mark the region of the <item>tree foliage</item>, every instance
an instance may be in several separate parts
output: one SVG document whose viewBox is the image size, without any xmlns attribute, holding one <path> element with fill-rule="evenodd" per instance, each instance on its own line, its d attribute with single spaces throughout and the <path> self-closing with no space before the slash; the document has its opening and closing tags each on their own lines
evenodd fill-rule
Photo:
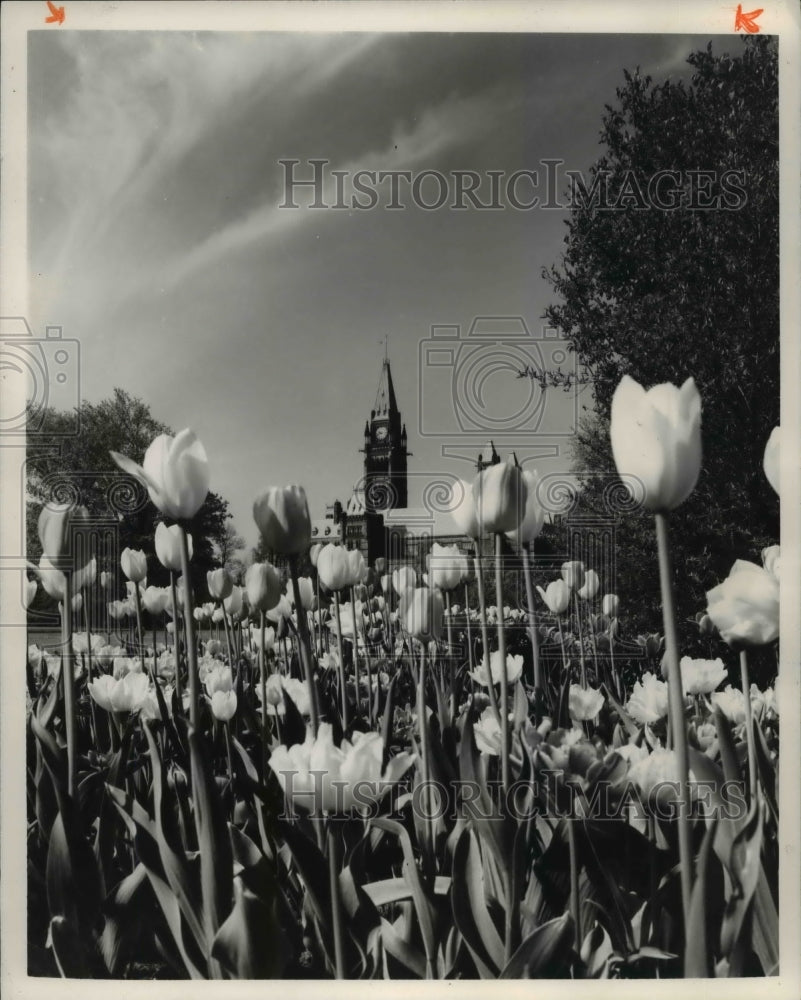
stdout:
<svg viewBox="0 0 801 1000">
<path fill-rule="evenodd" d="M 779 417 L 778 64 L 776 40 L 761 36 L 744 40 L 739 55 L 713 54 L 712 45 L 688 58 L 695 71 L 691 83 L 653 81 L 650 77 L 626 72 L 614 106 L 607 106 L 600 135 L 604 151 L 592 169 L 588 184 L 573 197 L 562 259 L 544 273 L 559 299 L 546 309 L 546 319 L 563 333 L 593 377 L 595 409 L 578 434 L 573 460 L 582 485 L 582 508 L 602 510 L 604 487 L 613 468 L 608 431 L 611 396 L 625 372 L 647 387 L 667 381 L 679 384 L 693 375 L 703 399 L 703 471 L 693 496 L 672 516 L 672 529 L 677 575 L 686 582 L 677 597 L 685 617 L 704 606 L 704 591 L 728 573 L 734 558 L 759 559 L 760 547 L 778 541 L 778 503 L 761 470 L 764 446 Z M 641 611 L 641 627 L 653 627 L 658 595 L 649 583 L 655 563 L 650 519 L 643 514 L 627 517 L 619 534 L 618 581 Z M 641 207 L 638 196 L 659 171 L 673 171 L 678 180 L 678 208 Z M 606 209 L 592 193 L 592 183 L 613 193 L 618 207 Z"/>
</svg>

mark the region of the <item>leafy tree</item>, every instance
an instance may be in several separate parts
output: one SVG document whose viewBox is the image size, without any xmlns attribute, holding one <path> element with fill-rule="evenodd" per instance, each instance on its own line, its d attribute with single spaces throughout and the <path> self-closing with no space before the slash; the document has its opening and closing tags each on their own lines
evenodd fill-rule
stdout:
<svg viewBox="0 0 801 1000">
<path fill-rule="evenodd" d="M 66 433 L 75 426 L 75 415 L 49 411 L 41 425 L 46 429 L 29 439 L 27 466 L 27 532 L 28 560 L 37 564 L 41 554 L 36 525 L 41 505 L 48 501 L 76 502 L 87 507 L 98 525 L 97 542 L 98 572 L 105 570 L 114 574 L 116 595 L 125 590 L 117 556 L 125 547 L 144 550 L 148 556 L 148 581 L 160 586 L 168 582 L 168 575 L 155 557 L 154 528 L 161 515 L 149 499 L 146 490 L 119 470 L 108 453 L 114 449 L 141 463 L 148 445 L 158 434 L 174 432 L 152 416 L 148 405 L 117 387 L 110 398 L 97 404 L 82 402 L 78 414 L 78 433 Z M 224 544 L 231 545 L 229 503 L 212 491 L 188 527 L 193 539 L 192 582 L 196 593 L 205 593 L 205 574 L 215 563 L 215 553 Z"/>
<path fill-rule="evenodd" d="M 671 518 L 679 610 L 685 621 L 705 605 L 704 591 L 726 576 L 735 558 L 758 560 L 761 547 L 778 541 L 778 503 L 761 470 L 764 446 L 779 417 L 778 72 L 776 39 L 763 36 L 744 39 L 740 55 L 713 54 L 711 46 L 688 57 L 695 70 L 691 83 L 654 83 L 650 77 L 627 72 L 615 106 L 607 106 L 600 135 L 604 150 L 585 185 L 575 184 L 562 259 L 544 273 L 559 299 L 546 309 L 546 319 L 563 333 L 593 378 L 595 408 L 578 433 L 573 460 L 582 487 L 580 509 L 601 513 L 608 508 L 604 494 L 614 470 L 608 434 L 611 395 L 625 372 L 647 387 L 667 381 L 678 384 L 693 375 L 703 399 L 703 470 L 694 494 Z M 625 516 L 619 534 L 618 581 L 641 630 L 658 627 L 659 597 L 654 581 L 655 551 L 651 519 L 643 513 Z M 670 171 L 657 194 L 664 204 L 672 186 L 678 208 L 655 207 L 653 179 L 660 171 Z"/>
<path fill-rule="evenodd" d="M 221 537 L 215 543 L 215 554 L 217 562 L 227 569 L 229 573 L 236 583 L 241 583 L 245 572 L 245 562 L 238 553 L 241 553 L 245 545 L 245 539 L 237 533 L 233 522 L 230 518 L 225 521 Z"/>
</svg>

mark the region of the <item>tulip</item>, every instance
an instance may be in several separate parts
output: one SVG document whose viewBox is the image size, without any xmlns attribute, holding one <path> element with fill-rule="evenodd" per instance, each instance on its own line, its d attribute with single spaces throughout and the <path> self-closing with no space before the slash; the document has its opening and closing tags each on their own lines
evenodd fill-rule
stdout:
<svg viewBox="0 0 801 1000">
<path fill-rule="evenodd" d="M 175 573 L 180 573 L 182 569 L 181 560 L 180 526 L 176 525 L 168 526 L 163 522 L 159 522 L 155 531 L 155 550 L 157 558 L 163 567 Z M 190 561 L 193 555 L 193 543 L 191 534 L 187 533 L 187 544 Z"/>
<path fill-rule="evenodd" d="M 224 691 L 216 690 L 211 698 L 211 712 L 218 721 L 227 722 L 232 718 L 236 711 L 237 705 L 237 698 L 236 693 L 232 690 Z"/>
<path fill-rule="evenodd" d="M 474 725 L 474 736 L 477 749 L 484 755 L 498 756 L 501 752 L 502 746 L 502 732 L 500 722 L 489 705 Z"/>
<path fill-rule="evenodd" d="M 402 597 L 407 591 L 416 587 L 417 577 L 416 571 L 411 566 L 404 566 L 393 571 L 392 576 L 392 584 L 397 596 Z"/>
<path fill-rule="evenodd" d="M 349 812 L 354 809 L 362 810 L 377 803 L 414 763 L 415 755 L 405 752 L 389 760 L 382 773 L 384 742 L 378 732 L 354 733 L 353 743 L 343 739 L 341 747 L 334 746 L 332 729 L 330 723 L 321 723 L 316 740 L 308 728 L 306 742 L 288 747 L 280 745 L 272 751 L 269 764 L 281 783 L 287 797 L 292 803 L 308 811 L 323 810 L 332 814 Z"/>
<path fill-rule="evenodd" d="M 629 771 L 629 778 L 643 793 L 647 797 L 661 789 L 665 792 L 666 797 L 665 801 L 675 800 L 675 794 L 676 786 L 680 784 L 681 772 L 675 751 L 658 747 L 645 758 L 634 764 Z"/>
<path fill-rule="evenodd" d="M 680 389 L 669 383 L 660 384 L 647 391 L 627 374 L 619 384 L 612 399 L 610 433 L 612 450 L 618 473 L 622 478 L 633 477 L 644 491 L 643 504 L 649 510 L 664 513 L 680 505 L 694 489 L 701 468 L 701 399 L 693 379 L 687 379 Z M 636 490 L 630 486 L 631 495 L 636 497 Z"/>
<path fill-rule="evenodd" d="M 374 567 L 376 575 L 380 577 L 385 573 L 386 567 L 386 558 L 380 557 L 375 560 Z"/>
<path fill-rule="evenodd" d="M 442 546 L 435 542 L 428 557 L 429 567 L 429 578 L 433 586 L 443 591 L 450 591 L 460 584 L 464 567 L 465 558 L 457 546 Z"/>
<path fill-rule="evenodd" d="M 438 639 L 441 635 L 443 619 L 443 601 L 438 591 L 427 588 L 417 588 L 407 594 L 405 599 L 403 613 L 405 628 L 411 636 L 425 642 Z"/>
<path fill-rule="evenodd" d="M 780 427 L 778 426 L 773 429 L 770 435 L 764 451 L 763 464 L 763 468 L 767 479 L 774 490 L 778 495 L 780 492 Z"/>
<path fill-rule="evenodd" d="M 92 698 L 100 707 L 109 712 L 113 711 L 111 699 L 111 694 L 118 683 L 113 676 L 107 674 L 103 674 L 94 679 L 88 686 L 89 693 Z"/>
<path fill-rule="evenodd" d="M 506 681 L 509 686 L 516 683 L 522 675 L 523 665 L 523 655 L 507 654 L 506 659 Z M 493 684 L 500 684 L 503 679 L 503 674 L 500 650 L 495 650 L 490 653 L 490 676 Z M 479 668 L 469 674 L 475 682 L 484 686 L 489 687 L 486 655 Z"/>
<path fill-rule="evenodd" d="M 346 552 L 350 571 L 351 581 L 351 585 L 355 585 L 363 581 L 367 572 L 367 568 L 361 550 L 355 549 Z"/>
<path fill-rule="evenodd" d="M 265 653 L 269 653 L 273 651 L 275 646 L 275 629 L 271 627 L 267 627 L 264 631 L 264 645 L 263 649 Z M 261 630 L 259 626 L 253 625 L 251 629 L 252 642 L 258 651 L 262 651 Z"/>
<path fill-rule="evenodd" d="M 281 596 L 281 586 L 278 571 L 269 563 L 253 563 L 247 570 L 245 578 L 245 587 L 251 608 L 255 611 L 267 611 L 276 606 Z"/>
<path fill-rule="evenodd" d="M 228 615 L 233 618 L 241 614 L 244 606 L 243 591 L 241 587 L 234 585 L 229 595 L 225 599 L 223 603 L 224 609 Z"/>
<path fill-rule="evenodd" d="M 715 690 L 725 679 L 727 675 L 727 670 L 720 658 L 712 660 L 695 659 L 686 656 L 681 659 L 680 664 L 684 693 L 693 695 L 708 694 Z"/>
<path fill-rule="evenodd" d="M 539 502 L 538 495 L 539 476 L 535 470 L 523 469 L 521 474 L 526 490 L 524 514 L 518 527 L 506 533 L 508 538 L 514 543 L 529 544 L 535 540 L 542 530 L 545 519 L 545 511 Z"/>
<path fill-rule="evenodd" d="M 166 609 L 169 599 L 169 594 L 166 589 L 149 586 L 142 596 L 143 605 L 146 611 L 152 615 L 158 615 L 163 613 Z"/>
<path fill-rule="evenodd" d="M 707 637 L 713 635 L 715 631 L 715 626 L 708 614 L 702 613 L 698 613 L 696 616 L 696 622 L 701 636 L 705 636 Z"/>
<path fill-rule="evenodd" d="M 129 548 L 125 548 L 121 554 L 120 561 L 121 567 L 125 575 L 132 583 L 136 584 L 144 580 L 147 574 L 147 560 L 144 552 L 140 550 L 133 550 Z"/>
<path fill-rule="evenodd" d="M 211 668 L 206 675 L 204 683 L 208 695 L 211 699 L 216 691 L 227 692 L 233 690 L 233 680 L 231 668 L 224 665 L 216 665 Z"/>
<path fill-rule="evenodd" d="M 227 571 L 223 567 L 207 572 L 207 586 L 211 597 L 216 601 L 223 601 L 231 595 L 234 586 L 233 581 Z"/>
<path fill-rule="evenodd" d="M 324 587 L 331 591 L 338 591 L 350 586 L 354 582 L 351 577 L 351 568 L 347 551 L 341 546 L 329 543 L 324 546 L 318 555 L 317 570 L 320 581 Z"/>
<path fill-rule="evenodd" d="M 79 550 L 80 546 L 76 544 L 79 536 L 84 536 L 90 525 L 90 516 L 86 507 L 69 504 L 46 504 L 41 510 L 38 521 L 38 534 L 43 554 L 55 568 L 65 571 L 76 569 L 76 560 L 87 554 Z"/>
<path fill-rule="evenodd" d="M 707 593 L 708 613 L 724 640 L 730 644 L 760 645 L 773 642 L 779 635 L 779 584 L 774 575 L 762 567 L 743 560 L 737 560 L 727 579 Z"/>
<path fill-rule="evenodd" d="M 317 566 L 319 555 L 324 546 L 320 543 L 316 543 L 309 549 L 309 559 L 312 565 L 316 568 Z"/>
<path fill-rule="evenodd" d="M 650 672 L 646 672 L 641 679 L 634 684 L 626 709 L 629 715 L 637 721 L 644 724 L 656 722 L 668 715 L 668 688 L 666 683 L 658 678 Z"/>
<path fill-rule="evenodd" d="M 473 495 L 481 533 L 503 533 L 517 530 L 526 512 L 527 498 L 527 486 L 519 467 L 509 462 L 489 466 L 480 472 L 473 483 Z"/>
<path fill-rule="evenodd" d="M 306 611 L 313 611 L 316 603 L 316 598 L 314 585 L 312 580 L 307 577 L 300 577 L 297 582 L 299 590 L 302 608 Z"/>
<path fill-rule="evenodd" d="M 726 717 L 735 725 L 739 725 L 745 721 L 745 698 L 742 691 L 729 685 L 722 691 L 713 693 L 711 697 L 712 704 L 718 706 Z"/>
<path fill-rule="evenodd" d="M 600 711 L 604 702 L 604 697 L 601 692 L 588 687 L 584 688 L 576 684 L 571 684 L 569 689 L 568 702 L 569 713 L 574 722 L 586 721 L 595 717 Z"/>
<path fill-rule="evenodd" d="M 583 562 L 579 561 L 569 561 L 562 564 L 561 571 L 562 578 L 568 586 L 578 591 L 583 587 L 585 579 L 585 568 Z"/>
<path fill-rule="evenodd" d="M 619 606 L 619 599 L 616 594 L 605 594 L 602 600 L 602 612 L 609 618 L 615 618 L 618 616 Z"/>
<path fill-rule="evenodd" d="M 100 573 L 100 585 L 103 590 L 108 589 L 111 583 L 111 577 L 109 573 L 105 571 Z"/>
<path fill-rule="evenodd" d="M 152 502 L 166 516 L 179 520 L 193 518 L 205 501 L 209 488 L 209 468 L 205 449 L 191 429 L 184 429 L 174 437 L 164 434 L 158 436 L 147 449 L 142 467 L 126 456 L 113 451 L 111 455 L 118 466 L 145 486 Z"/>
<path fill-rule="evenodd" d="M 311 537 L 311 522 L 306 494 L 304 488 L 295 484 L 284 487 L 271 487 L 254 501 L 253 510 L 254 519 L 268 549 L 283 555 L 299 555 L 309 548 Z"/>
<path fill-rule="evenodd" d="M 451 493 L 449 511 L 459 530 L 469 538 L 477 539 L 481 534 L 472 485 L 461 479 L 456 479 Z"/>
<path fill-rule="evenodd" d="M 550 582 L 545 591 L 539 585 L 537 588 L 539 594 L 551 613 L 557 615 L 563 614 L 568 609 L 570 598 L 570 585 L 561 579 Z"/>
<path fill-rule="evenodd" d="M 273 608 L 269 609 L 265 612 L 265 617 L 271 621 L 277 624 L 284 619 L 290 619 L 292 615 L 292 607 L 286 596 L 282 594 L 278 602 Z"/>
<path fill-rule="evenodd" d="M 600 581 L 597 573 L 592 568 L 586 571 L 583 585 L 577 591 L 578 595 L 583 599 L 590 600 L 596 596 L 600 586 Z"/>
</svg>

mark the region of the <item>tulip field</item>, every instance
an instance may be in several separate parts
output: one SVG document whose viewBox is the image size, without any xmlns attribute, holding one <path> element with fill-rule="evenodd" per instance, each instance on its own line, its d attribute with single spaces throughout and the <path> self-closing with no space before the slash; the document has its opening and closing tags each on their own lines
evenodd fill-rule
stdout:
<svg viewBox="0 0 801 1000">
<path fill-rule="evenodd" d="M 43 555 L 28 584 L 32 596 L 40 585 L 61 609 L 59 646 L 28 645 L 28 958 L 30 975 L 128 979 L 595 979 L 772 976 L 778 974 L 778 819 L 779 710 L 772 683 L 756 685 L 749 676 L 749 650 L 779 644 L 779 545 L 736 563 L 697 610 L 697 627 L 708 642 L 708 659 L 688 657 L 676 638 L 669 516 L 694 490 L 702 463 L 701 399 L 693 381 L 647 389 L 625 376 L 612 402 L 611 445 L 618 473 L 635 501 L 653 514 L 663 615 L 647 636 L 631 634 L 626 609 L 599 572 L 566 554 L 561 570 L 543 577 L 532 546 L 544 525 L 537 472 L 505 460 L 455 488 L 451 508 L 465 545 L 433 546 L 426 568 L 366 561 L 359 551 L 332 544 L 312 546 L 308 500 L 302 486 L 270 487 L 254 500 L 253 518 L 275 563 L 253 563 L 238 587 L 223 567 L 209 573 L 203 593 L 188 585 L 194 543 L 184 527 L 206 499 L 214 461 L 191 430 L 155 438 L 143 457 L 112 454 L 118 466 L 145 486 L 162 519 L 153 526 L 156 557 L 171 576 L 168 588 L 148 587 L 146 554 L 126 549 L 120 560 L 128 592 L 105 591 L 107 613 L 88 629 L 74 613 L 82 594 L 117 575 L 78 544 L 87 513 L 79 506 L 45 505 L 37 522 Z M 516 607 L 502 588 L 507 545 L 523 556 L 526 601 Z M 779 428 L 764 451 L 764 473 L 778 494 Z"/>
</svg>

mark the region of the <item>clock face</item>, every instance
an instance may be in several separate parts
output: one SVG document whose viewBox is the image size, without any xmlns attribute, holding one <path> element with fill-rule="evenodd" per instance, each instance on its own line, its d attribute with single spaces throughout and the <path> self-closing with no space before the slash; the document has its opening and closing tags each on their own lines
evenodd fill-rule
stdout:
<svg viewBox="0 0 801 1000">
<path fill-rule="evenodd" d="M 377 441 L 383 441 L 387 436 L 388 432 L 388 428 L 385 426 L 379 426 L 376 430 L 375 436 Z"/>
</svg>

